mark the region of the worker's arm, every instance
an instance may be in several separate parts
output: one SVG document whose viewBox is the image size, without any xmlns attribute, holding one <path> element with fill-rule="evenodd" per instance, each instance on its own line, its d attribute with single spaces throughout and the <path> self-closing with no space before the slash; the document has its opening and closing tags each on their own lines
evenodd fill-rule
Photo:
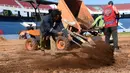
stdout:
<svg viewBox="0 0 130 73">
<path fill-rule="evenodd" d="M 119 12 L 115 6 L 113 6 L 114 12 L 115 10 L 116 18 L 118 19 L 120 17 Z"/>
<path fill-rule="evenodd" d="M 58 31 L 53 28 L 52 28 L 48 30 L 50 31 L 49 32 L 56 34 L 58 34 Z"/>
<path fill-rule="evenodd" d="M 115 11 L 117 22 L 118 23 L 120 16 L 119 12 L 115 6 L 113 6 L 114 11 Z"/>
<path fill-rule="evenodd" d="M 49 32 L 56 34 L 59 32 L 57 31 L 54 29 L 52 29 L 54 28 L 50 26 L 51 24 L 49 22 L 45 21 L 43 21 L 41 25 L 42 25 L 40 28 L 40 29 L 42 33 Z"/>
<path fill-rule="evenodd" d="M 61 21 L 59 25 L 61 29 L 61 31 L 62 31 L 64 36 L 67 37 L 69 36 L 68 33 L 67 29 L 65 29 L 62 22 Z"/>
<path fill-rule="evenodd" d="M 116 14 L 120 14 L 119 13 L 116 7 L 114 5 L 113 8 Z"/>
<path fill-rule="evenodd" d="M 59 31 L 61 31 L 65 29 L 64 25 L 63 25 L 62 21 L 57 22 L 58 26 L 60 29 Z"/>
<path fill-rule="evenodd" d="M 92 27 L 94 27 L 97 23 L 99 19 L 102 19 L 102 16 L 101 15 L 99 16 L 95 19 L 94 23 L 92 23 Z"/>
</svg>

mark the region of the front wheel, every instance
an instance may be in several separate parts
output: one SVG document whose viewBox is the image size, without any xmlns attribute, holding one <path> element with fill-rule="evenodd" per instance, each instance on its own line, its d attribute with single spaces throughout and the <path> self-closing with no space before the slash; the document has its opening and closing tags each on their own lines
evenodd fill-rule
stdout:
<svg viewBox="0 0 130 73">
<path fill-rule="evenodd" d="M 38 49 L 38 44 L 36 40 L 32 38 L 30 38 L 26 40 L 25 45 L 25 49 L 31 51 L 31 50 L 35 50 Z"/>
<path fill-rule="evenodd" d="M 67 50 L 69 46 L 69 41 L 66 37 L 60 36 L 58 36 L 56 42 L 56 46 L 58 50 Z"/>
</svg>

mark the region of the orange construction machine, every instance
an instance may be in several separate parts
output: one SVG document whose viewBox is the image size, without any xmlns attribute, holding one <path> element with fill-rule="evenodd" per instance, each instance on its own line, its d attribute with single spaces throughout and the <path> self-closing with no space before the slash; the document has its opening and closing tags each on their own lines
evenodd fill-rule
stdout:
<svg viewBox="0 0 130 73">
<path fill-rule="evenodd" d="M 36 4 L 36 8 L 34 8 L 34 9 L 38 8 L 39 4 L 56 4 L 58 9 L 62 12 L 62 22 L 64 26 L 72 37 L 74 38 L 76 38 L 71 41 L 81 47 L 84 45 L 86 45 L 90 47 L 91 45 L 91 44 L 86 36 L 83 35 L 84 32 L 88 32 L 91 27 L 93 22 L 94 22 L 94 20 L 89 11 L 88 10 L 87 6 L 84 4 L 82 0 L 59 0 L 58 3 L 56 3 L 44 0 L 20 0 L 22 1 L 29 2 L 31 5 Z M 56 51 L 61 50 L 65 50 L 66 46 L 68 46 L 68 41 L 66 41 L 67 39 L 65 41 L 65 38 L 61 38 L 61 36 L 57 38 L 60 38 L 55 41 L 50 37 L 51 41 L 50 43 L 50 47 L 53 51 L 55 49 Z M 39 40 L 38 42 L 36 38 L 34 39 L 35 38 L 31 39 L 33 38 L 29 39 L 31 38 L 27 39 L 25 46 L 27 50 L 33 50 L 38 48 L 38 46 Z M 33 30 L 28 30 L 25 32 L 24 30 L 24 32 L 37 37 L 40 37 L 40 33 L 39 29 L 35 29 Z M 78 40 L 78 42 L 74 40 Z M 76 30 L 73 29 L 78 29 Z"/>
</svg>

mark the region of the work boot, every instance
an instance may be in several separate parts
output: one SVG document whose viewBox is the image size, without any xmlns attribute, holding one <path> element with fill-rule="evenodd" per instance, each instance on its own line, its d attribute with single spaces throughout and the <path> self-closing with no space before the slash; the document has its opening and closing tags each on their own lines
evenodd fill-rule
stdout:
<svg viewBox="0 0 130 73">
<path fill-rule="evenodd" d="M 46 49 L 42 48 L 41 47 L 41 51 L 44 51 Z"/>
<path fill-rule="evenodd" d="M 122 51 L 118 48 L 114 48 L 114 55 L 119 55 L 121 52 Z"/>
<path fill-rule="evenodd" d="M 114 48 L 114 52 L 121 52 L 119 48 Z"/>
</svg>

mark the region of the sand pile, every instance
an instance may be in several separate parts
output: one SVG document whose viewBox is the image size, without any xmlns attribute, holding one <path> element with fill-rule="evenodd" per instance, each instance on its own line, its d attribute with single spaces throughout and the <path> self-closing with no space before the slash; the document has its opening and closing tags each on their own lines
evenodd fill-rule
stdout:
<svg viewBox="0 0 130 73">
<path fill-rule="evenodd" d="M 114 56 L 112 48 L 108 45 L 101 41 L 94 42 L 96 43 L 96 47 L 95 45 L 94 48 L 92 48 L 88 47 L 79 49 L 79 52 L 78 53 L 62 54 L 58 54 L 55 58 L 55 59 L 50 60 L 50 62 L 45 64 L 45 68 L 51 69 L 55 68 L 53 69 L 60 68 L 64 69 L 69 68 L 78 68 L 85 69 L 94 68 L 98 68 L 104 66 L 109 66 L 113 64 L 114 62 Z M 43 66 L 42 68 L 44 68 Z"/>
</svg>

